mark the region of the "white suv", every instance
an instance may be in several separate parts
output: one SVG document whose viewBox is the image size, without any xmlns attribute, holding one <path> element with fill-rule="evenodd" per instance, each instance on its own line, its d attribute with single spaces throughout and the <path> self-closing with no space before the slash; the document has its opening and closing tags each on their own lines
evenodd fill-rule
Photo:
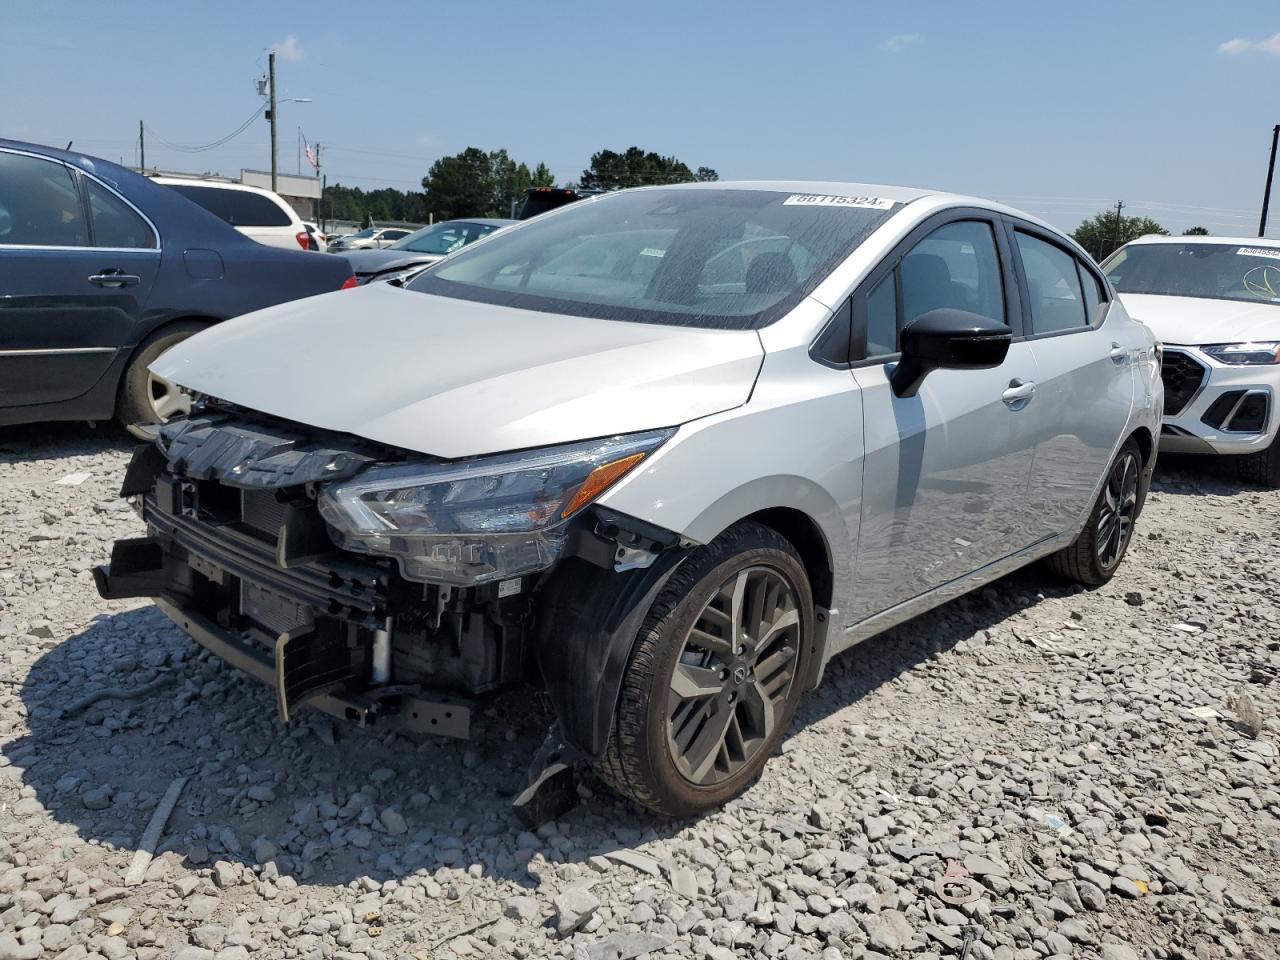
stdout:
<svg viewBox="0 0 1280 960">
<path fill-rule="evenodd" d="M 1280 241 L 1250 238 L 1148 236 L 1124 246 L 1105 262 L 1104 269 L 1131 315 L 1147 324 L 1165 345 L 1162 372 L 1165 394 L 1161 449 L 1170 452 L 1234 455 L 1242 478 L 1272 487 L 1280 486 L 1280 444 L 1277 439 L 1276 397 L 1280 389 Z"/>
<path fill-rule="evenodd" d="M 298 214 L 278 195 L 268 190 L 237 183 L 154 176 L 153 181 L 170 187 L 225 221 L 243 234 L 264 245 L 285 249 L 319 250 L 318 246 Z"/>
</svg>

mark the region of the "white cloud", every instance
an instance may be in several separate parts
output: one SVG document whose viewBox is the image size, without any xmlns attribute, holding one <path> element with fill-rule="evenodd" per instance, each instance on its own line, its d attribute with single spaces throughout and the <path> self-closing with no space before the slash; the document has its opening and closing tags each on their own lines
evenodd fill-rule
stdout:
<svg viewBox="0 0 1280 960">
<path fill-rule="evenodd" d="M 882 47 L 890 53 L 895 54 L 900 53 L 920 40 L 922 36 L 914 34 L 905 34 L 893 35 L 882 42 Z"/>
<path fill-rule="evenodd" d="M 1234 38 L 1219 45 L 1219 52 L 1231 55 L 1252 52 L 1263 52 L 1275 55 L 1280 55 L 1280 32 L 1269 37 L 1255 41 L 1244 38 Z"/>
<path fill-rule="evenodd" d="M 288 35 L 285 39 L 272 45 L 271 50 L 284 60 L 288 62 L 296 62 L 304 60 L 304 52 L 295 35 Z"/>
</svg>

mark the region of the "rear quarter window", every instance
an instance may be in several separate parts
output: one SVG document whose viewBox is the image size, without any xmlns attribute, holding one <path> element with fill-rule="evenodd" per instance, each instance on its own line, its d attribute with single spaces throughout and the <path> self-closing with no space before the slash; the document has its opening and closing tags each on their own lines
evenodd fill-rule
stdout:
<svg viewBox="0 0 1280 960">
<path fill-rule="evenodd" d="M 280 206 L 267 197 L 247 191 L 189 184 L 167 185 L 234 227 L 275 227 L 291 225 L 291 219 Z"/>
</svg>

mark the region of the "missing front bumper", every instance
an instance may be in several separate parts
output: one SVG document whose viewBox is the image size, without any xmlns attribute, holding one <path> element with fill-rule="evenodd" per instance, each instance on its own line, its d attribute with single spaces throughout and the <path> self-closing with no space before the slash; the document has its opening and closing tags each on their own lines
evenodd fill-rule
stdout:
<svg viewBox="0 0 1280 960">
<path fill-rule="evenodd" d="M 280 632 L 270 648 L 245 635 L 224 627 L 194 609 L 180 596 L 188 560 L 171 557 L 161 539 L 149 537 L 118 541 L 113 547 L 110 565 L 94 568 L 94 579 L 101 596 L 108 599 L 151 597 L 162 611 L 200 645 L 238 669 L 274 688 L 279 718 L 284 722 L 291 720 L 301 706 L 309 706 L 358 725 L 389 726 L 412 733 L 429 734 L 465 739 L 470 736 L 471 704 L 467 699 L 443 695 L 415 686 L 383 686 L 357 690 L 362 680 L 353 667 L 344 639 L 313 620 Z"/>
</svg>

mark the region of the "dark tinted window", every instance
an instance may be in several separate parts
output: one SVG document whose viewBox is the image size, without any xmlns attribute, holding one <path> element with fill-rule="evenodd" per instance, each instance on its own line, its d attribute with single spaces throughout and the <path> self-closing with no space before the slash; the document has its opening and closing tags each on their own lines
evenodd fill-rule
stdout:
<svg viewBox="0 0 1280 960">
<path fill-rule="evenodd" d="M 867 298 L 867 356 L 871 357 L 897 353 L 897 302 L 894 272 L 884 277 Z"/>
<path fill-rule="evenodd" d="M 408 231 L 400 230 L 388 230 L 381 235 L 380 240 L 385 241 L 396 241 L 402 239 L 408 235 Z"/>
<path fill-rule="evenodd" d="M 292 221 L 282 208 L 266 196 L 248 191 L 187 184 L 169 184 L 172 188 L 233 226 L 246 227 L 289 226 Z"/>
<path fill-rule="evenodd" d="M 1073 256 L 1060 248 L 1036 237 L 1018 231 L 1017 243 L 1027 281 L 1033 333 L 1038 334 L 1085 327 L 1088 322 L 1076 261 Z"/>
<path fill-rule="evenodd" d="M 63 165 L 43 158 L 0 152 L 0 245 L 81 246 L 87 244 L 88 236 L 79 195 L 71 171 Z"/>
<path fill-rule="evenodd" d="M 138 213 L 105 187 L 90 178 L 85 178 L 94 228 L 94 247 L 136 248 L 154 248 L 156 244 L 154 235 L 150 228 Z"/>
<path fill-rule="evenodd" d="M 754 329 L 774 322 L 797 303 L 900 205 L 883 198 L 797 194 L 764 190 L 671 188 L 627 191 L 580 203 L 458 252 L 447 262 L 422 274 L 408 285 L 411 290 L 533 310 L 633 321 L 717 328 Z"/>
<path fill-rule="evenodd" d="M 948 308 L 969 311 L 1001 322 L 1005 320 L 1003 287 L 1000 266 L 993 232 L 990 224 L 980 221 L 958 221 L 938 228 L 913 247 L 900 262 L 904 325 L 908 325 L 921 314 L 937 309 Z"/>
</svg>

